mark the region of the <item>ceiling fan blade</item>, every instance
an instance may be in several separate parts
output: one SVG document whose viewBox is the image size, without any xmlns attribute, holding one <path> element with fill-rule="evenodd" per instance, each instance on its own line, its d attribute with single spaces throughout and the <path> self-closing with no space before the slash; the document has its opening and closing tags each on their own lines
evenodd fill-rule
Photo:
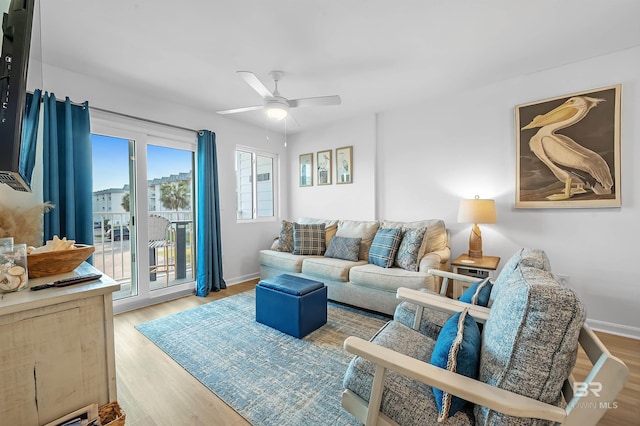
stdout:
<svg viewBox="0 0 640 426">
<path fill-rule="evenodd" d="M 296 107 L 319 106 L 341 105 L 341 100 L 340 96 L 336 95 L 331 96 L 327 96 L 306 98 L 302 98 L 298 99 L 288 100 L 289 106 L 293 108 Z"/>
<path fill-rule="evenodd" d="M 263 105 L 255 105 L 257 106 L 252 106 L 233 109 L 227 110 L 217 111 L 217 113 L 222 115 L 229 114 L 251 111 L 264 108 L 263 107 Z"/>
<path fill-rule="evenodd" d="M 263 98 L 273 97 L 272 92 L 268 90 L 266 86 L 250 71 L 237 71 L 237 74 L 241 76 L 246 83 L 250 86 Z"/>
</svg>

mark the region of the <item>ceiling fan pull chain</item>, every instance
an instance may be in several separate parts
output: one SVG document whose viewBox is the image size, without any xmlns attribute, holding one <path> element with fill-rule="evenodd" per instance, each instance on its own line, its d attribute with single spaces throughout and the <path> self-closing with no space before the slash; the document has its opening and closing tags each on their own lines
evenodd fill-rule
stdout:
<svg viewBox="0 0 640 426">
<path fill-rule="evenodd" d="M 265 114 L 266 126 L 266 141 L 269 142 L 270 142 L 269 131 L 269 120 L 267 116 Z"/>
<path fill-rule="evenodd" d="M 285 118 L 284 121 L 284 146 L 286 149 L 287 145 L 287 121 L 289 121 L 289 118 Z"/>
</svg>

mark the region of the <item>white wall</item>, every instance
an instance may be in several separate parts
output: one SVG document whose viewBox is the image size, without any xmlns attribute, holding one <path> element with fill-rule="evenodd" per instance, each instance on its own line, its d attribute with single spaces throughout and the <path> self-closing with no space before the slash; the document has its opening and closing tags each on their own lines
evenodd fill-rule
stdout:
<svg viewBox="0 0 640 426">
<path fill-rule="evenodd" d="M 369 114 L 350 120 L 289 137 L 288 145 L 289 153 L 289 177 L 288 187 L 291 203 L 289 207 L 290 219 L 295 220 L 303 216 L 332 219 L 375 220 L 375 182 L 376 150 L 375 115 Z M 353 184 L 336 184 L 336 148 L 353 146 Z M 317 151 L 332 150 L 332 185 L 317 185 Z M 300 187 L 298 178 L 299 154 L 313 153 L 314 174 L 312 187 Z"/>
<path fill-rule="evenodd" d="M 75 73 L 49 66 L 45 64 L 43 68 L 43 91 L 54 92 L 59 99 L 69 96 L 73 102 L 82 102 L 87 99 L 91 106 L 182 127 L 194 129 L 209 129 L 216 133 L 220 195 L 224 277 L 229 285 L 257 277 L 259 268 L 258 257 L 259 250 L 270 246 L 274 235 L 278 234 L 280 225 L 278 220 L 251 224 L 240 224 L 236 223 L 235 166 L 235 147 L 239 144 L 278 154 L 280 161 L 280 182 L 288 182 L 287 168 L 281 166 L 287 163 L 287 152 L 283 147 L 282 135 L 270 133 L 270 142 L 267 142 L 264 129 L 243 124 L 233 120 L 218 116 L 212 111 L 198 110 L 181 105 L 173 104 L 160 98 L 149 98 L 125 89 Z M 0 201 L 12 203 L 16 200 L 26 198 L 9 189 L 0 188 Z M 287 205 L 287 192 L 281 188 L 280 206 Z M 22 204 L 31 204 L 29 199 Z M 34 180 L 41 179 L 34 175 Z"/>
<path fill-rule="evenodd" d="M 520 247 L 543 248 L 549 256 L 555 273 L 569 275 L 568 283 L 585 302 L 589 321 L 594 328 L 640 338 L 640 316 L 636 313 L 640 299 L 640 286 L 631 270 L 639 253 L 635 243 L 640 233 L 640 214 L 637 166 L 640 162 L 640 149 L 637 142 L 640 132 L 639 108 L 640 102 L 640 48 L 635 48 L 506 81 L 378 114 L 376 135 L 371 136 L 366 125 L 358 135 L 357 119 L 353 127 L 345 123 L 340 127 L 351 130 L 344 138 L 356 141 L 377 139 L 377 189 L 360 188 L 375 199 L 378 219 L 414 220 L 432 218 L 443 218 L 452 235 L 452 256 L 456 257 L 467 250 L 470 225 L 456 223 L 459 199 L 477 196 L 496 199 L 498 222 L 494 225 L 481 225 L 485 254 L 501 256 L 503 263 Z M 515 209 L 515 148 L 514 105 L 606 86 L 622 83 L 622 208 L 564 209 Z M 355 216 L 351 209 L 338 210 L 318 207 L 332 204 L 341 188 L 334 186 L 314 188 L 313 197 L 301 194 L 305 188 L 292 188 L 290 200 L 294 212 L 312 211 L 332 217 Z M 296 150 L 300 152 L 324 148 L 332 139 L 340 138 L 338 128 L 326 131 L 327 137 L 322 139 L 316 131 L 298 136 Z M 363 152 L 354 150 L 356 172 L 363 167 Z M 372 217 L 369 204 L 355 210 L 361 218 Z M 290 161 L 297 164 L 296 157 L 291 155 Z"/>
</svg>

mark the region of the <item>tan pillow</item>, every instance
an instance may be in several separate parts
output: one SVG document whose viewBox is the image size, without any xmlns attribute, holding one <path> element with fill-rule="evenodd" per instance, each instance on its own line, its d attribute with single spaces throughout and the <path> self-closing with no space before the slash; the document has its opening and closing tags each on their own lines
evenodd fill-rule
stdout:
<svg viewBox="0 0 640 426">
<path fill-rule="evenodd" d="M 359 221 L 343 220 L 338 223 L 337 233 L 334 235 L 349 238 L 361 238 L 361 243 L 360 248 L 359 259 L 368 261 L 368 255 L 371 244 L 380 225 L 379 221 Z"/>
</svg>

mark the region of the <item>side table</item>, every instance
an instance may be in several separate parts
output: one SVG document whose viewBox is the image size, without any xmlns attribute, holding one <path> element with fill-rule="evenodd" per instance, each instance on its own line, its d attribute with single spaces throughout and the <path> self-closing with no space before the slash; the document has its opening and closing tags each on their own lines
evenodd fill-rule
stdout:
<svg viewBox="0 0 640 426">
<path fill-rule="evenodd" d="M 480 258 L 470 258 L 467 254 L 463 254 L 450 263 L 453 267 L 453 272 L 458 274 L 476 277 L 480 279 L 487 278 L 495 278 L 495 273 L 500 261 L 500 257 L 492 256 L 484 256 Z M 453 280 L 453 298 L 458 299 L 469 286 L 471 283 Z"/>
</svg>

